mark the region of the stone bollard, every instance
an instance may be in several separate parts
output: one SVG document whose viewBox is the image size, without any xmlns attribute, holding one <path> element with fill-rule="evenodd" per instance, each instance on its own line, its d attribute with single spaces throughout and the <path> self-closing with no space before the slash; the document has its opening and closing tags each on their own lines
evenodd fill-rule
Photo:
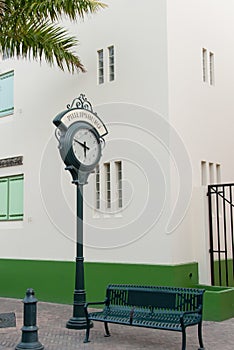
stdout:
<svg viewBox="0 0 234 350">
<path fill-rule="evenodd" d="M 36 326 L 37 310 L 37 300 L 34 295 L 35 294 L 33 288 L 28 288 L 30 289 L 27 289 L 25 298 L 23 299 L 24 307 L 24 324 L 22 328 L 21 327 L 22 333 L 22 338 L 20 343 L 16 346 L 15 350 L 29 349 L 32 350 L 43 350 L 44 346 L 38 341 L 38 327 Z"/>
</svg>

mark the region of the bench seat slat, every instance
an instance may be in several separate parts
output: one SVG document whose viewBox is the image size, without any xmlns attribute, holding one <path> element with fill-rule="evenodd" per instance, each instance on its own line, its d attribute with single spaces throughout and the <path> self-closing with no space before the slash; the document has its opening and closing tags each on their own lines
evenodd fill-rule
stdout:
<svg viewBox="0 0 234 350">
<path fill-rule="evenodd" d="M 131 324 L 130 321 L 130 315 L 129 310 L 124 311 L 124 312 L 120 309 L 118 313 L 116 310 L 105 310 L 101 312 L 93 312 L 89 314 L 89 319 L 97 321 L 104 321 L 112 323 L 119 323 L 128 324 L 134 326 L 141 326 L 145 327 L 146 326 L 150 328 L 158 328 L 175 329 L 180 330 L 182 329 L 180 321 L 180 317 L 181 313 L 177 312 L 176 314 L 174 313 L 163 312 L 159 313 L 150 313 L 152 314 L 147 313 L 135 312 L 133 319 Z M 201 314 L 195 314 L 191 315 L 184 315 L 184 325 L 185 327 L 189 325 L 194 325 L 201 321 Z"/>
</svg>

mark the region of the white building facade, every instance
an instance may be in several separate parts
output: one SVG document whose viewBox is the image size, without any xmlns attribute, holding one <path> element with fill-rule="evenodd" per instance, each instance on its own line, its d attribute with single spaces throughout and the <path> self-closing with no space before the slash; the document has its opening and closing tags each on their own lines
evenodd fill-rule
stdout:
<svg viewBox="0 0 234 350">
<path fill-rule="evenodd" d="M 94 110 L 107 126 L 106 146 L 98 169 L 90 177 L 84 193 L 85 207 L 84 255 L 87 262 L 110 264 L 114 263 L 142 265 L 172 266 L 199 263 L 199 283 L 210 284 L 208 219 L 206 191 L 209 183 L 232 182 L 234 166 L 230 155 L 233 145 L 232 131 L 234 106 L 232 95 L 234 80 L 234 74 L 231 69 L 234 56 L 234 45 L 231 35 L 234 31 L 232 16 L 233 6 L 230 0 L 224 5 L 218 0 L 195 1 L 177 0 L 148 0 L 147 6 L 140 1 L 106 1 L 110 7 L 83 21 L 68 26 L 80 38 L 79 54 L 87 70 L 86 74 L 72 75 L 36 62 L 2 59 L 0 66 L 1 89 L 0 100 L 2 111 L 0 119 L 0 160 L 8 159 L 0 169 L 0 178 L 3 182 L 0 192 L 4 201 L 0 204 L 3 214 L 0 224 L 0 259 L 36 261 L 75 261 L 75 189 L 60 157 L 54 132 L 53 118 L 78 96 L 83 93 L 93 105 Z M 7 103 L 3 102 L 3 90 L 8 97 L 12 88 L 12 94 Z M 23 157 L 12 167 L 15 157 Z M 13 186 L 11 180 L 18 180 L 17 185 Z"/>
</svg>

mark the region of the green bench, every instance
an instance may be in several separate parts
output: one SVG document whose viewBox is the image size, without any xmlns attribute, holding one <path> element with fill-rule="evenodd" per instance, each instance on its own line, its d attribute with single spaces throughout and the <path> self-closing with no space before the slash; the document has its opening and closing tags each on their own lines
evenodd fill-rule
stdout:
<svg viewBox="0 0 234 350">
<path fill-rule="evenodd" d="M 202 335 L 202 316 L 203 296 L 204 290 L 192 288 L 186 288 L 150 286 L 120 285 L 111 284 L 107 287 L 105 300 L 101 302 L 90 302 L 85 304 L 85 313 L 87 322 L 86 335 L 84 343 L 89 342 L 89 337 L 91 325 L 91 321 L 97 321 L 104 322 L 106 336 L 111 336 L 108 327 L 108 323 L 112 323 L 124 325 L 150 328 L 166 330 L 177 331 L 182 333 L 182 350 L 186 350 L 186 328 L 190 326 L 198 325 L 198 338 L 200 347 L 199 350 L 204 350 Z M 94 312 L 88 312 L 89 305 L 104 305 L 102 310 Z"/>
</svg>

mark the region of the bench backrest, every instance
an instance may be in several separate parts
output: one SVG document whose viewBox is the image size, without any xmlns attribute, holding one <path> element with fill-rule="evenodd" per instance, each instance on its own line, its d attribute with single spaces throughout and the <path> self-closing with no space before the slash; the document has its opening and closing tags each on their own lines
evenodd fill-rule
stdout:
<svg viewBox="0 0 234 350">
<path fill-rule="evenodd" d="M 124 285 L 109 285 L 107 288 L 106 294 L 108 301 L 109 306 L 117 306 L 128 307 L 126 306 L 148 309 L 152 311 L 156 309 L 180 311 L 194 311 L 199 310 L 201 313 L 202 309 L 203 296 L 204 290 L 200 289 L 190 288 L 184 288 L 157 286 L 146 286 Z"/>
</svg>

